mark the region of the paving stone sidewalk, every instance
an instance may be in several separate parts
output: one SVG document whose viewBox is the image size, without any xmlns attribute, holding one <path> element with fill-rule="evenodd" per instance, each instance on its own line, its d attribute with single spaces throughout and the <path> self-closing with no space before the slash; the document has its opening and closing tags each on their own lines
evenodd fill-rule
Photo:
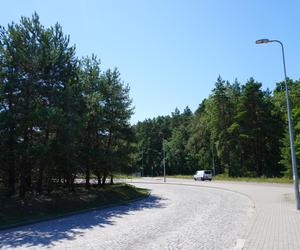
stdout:
<svg viewBox="0 0 300 250">
<path fill-rule="evenodd" d="M 249 230 L 245 236 L 246 241 L 243 249 L 276 249 L 280 250 L 287 249 L 300 249 L 300 212 L 296 210 L 292 186 L 287 186 L 267 185 L 263 187 L 253 185 L 247 189 L 246 187 L 240 188 L 242 192 L 246 193 L 255 201 L 255 212 L 252 225 L 250 226 Z"/>
</svg>

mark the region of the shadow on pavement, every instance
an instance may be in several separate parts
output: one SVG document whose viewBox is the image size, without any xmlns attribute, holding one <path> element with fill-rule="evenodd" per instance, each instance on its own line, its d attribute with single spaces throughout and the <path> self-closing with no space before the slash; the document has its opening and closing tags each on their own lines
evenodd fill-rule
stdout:
<svg viewBox="0 0 300 250">
<path fill-rule="evenodd" d="M 150 195 L 149 198 L 129 204 L 85 213 L 68 217 L 21 227 L 0 232 L 0 248 L 23 247 L 37 246 L 44 247 L 52 247 L 57 241 L 64 240 L 71 240 L 84 235 L 84 229 L 90 229 L 94 227 L 103 227 L 114 224 L 114 218 L 119 218 L 132 212 L 145 209 L 164 208 L 163 199 L 157 196 Z"/>
</svg>

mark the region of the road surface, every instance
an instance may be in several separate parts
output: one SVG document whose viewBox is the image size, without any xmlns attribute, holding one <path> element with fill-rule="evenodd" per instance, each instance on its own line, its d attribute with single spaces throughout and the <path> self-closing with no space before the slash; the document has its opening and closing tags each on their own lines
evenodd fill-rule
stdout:
<svg viewBox="0 0 300 250">
<path fill-rule="evenodd" d="M 101 249 L 186 249 L 233 249 L 239 239 L 243 239 L 253 218 L 254 205 L 252 200 L 245 195 L 232 191 L 209 187 L 213 182 L 207 183 L 207 187 L 171 184 L 166 185 L 157 180 L 161 184 L 141 183 L 134 183 L 140 187 L 145 187 L 151 190 L 151 196 L 143 200 L 127 205 L 95 211 L 69 217 L 8 230 L 0 232 L 0 249 Z"/>
</svg>

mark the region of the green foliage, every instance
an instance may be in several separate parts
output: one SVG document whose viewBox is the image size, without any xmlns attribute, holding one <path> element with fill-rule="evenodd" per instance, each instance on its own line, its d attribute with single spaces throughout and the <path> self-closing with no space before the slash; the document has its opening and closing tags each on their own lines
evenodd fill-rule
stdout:
<svg viewBox="0 0 300 250">
<path fill-rule="evenodd" d="M 80 60 L 76 57 L 75 46 L 69 46 L 69 37 L 64 35 L 60 24 L 47 28 L 40 23 L 39 16 L 35 13 L 31 18 L 22 17 L 19 24 L 12 23 L 6 28 L 0 28 L 0 170 L 0 179 L 8 191 L 8 195 L 13 195 L 19 186 L 19 196 L 24 197 L 27 192 L 36 192 L 41 193 L 45 189 L 51 193 L 55 183 L 63 182 L 69 189 L 74 191 L 74 183 L 76 176 L 85 175 L 86 179 L 86 186 L 89 187 L 90 175 L 95 174 L 98 178 L 99 183 L 104 184 L 108 175 L 112 176 L 115 171 L 123 171 L 131 166 L 133 132 L 128 122 L 133 112 L 129 95 L 129 87 L 123 84 L 118 70 L 100 72 L 100 61 L 93 55 Z"/>
<path fill-rule="evenodd" d="M 279 82 L 274 92 L 274 101 L 276 109 L 280 112 L 282 117 L 284 117 L 284 135 L 281 139 L 281 156 L 280 163 L 285 167 L 282 171 L 286 177 L 292 178 L 291 153 L 290 148 L 289 129 L 288 131 L 287 116 L 286 103 L 285 82 Z M 288 83 L 289 93 L 292 111 L 292 117 L 294 128 L 295 145 L 296 155 L 296 160 L 299 164 L 300 160 L 300 101 L 300 80 L 293 81 L 295 80 L 288 79 Z M 300 172 L 298 166 L 298 172 Z"/>
<path fill-rule="evenodd" d="M 161 138 L 159 134 L 163 131 L 165 144 L 167 167 L 167 175 L 177 175 L 191 174 L 200 169 L 213 169 L 216 174 L 227 174 L 231 177 L 280 177 L 284 174 L 291 176 L 289 145 L 286 122 L 285 91 L 283 83 L 279 83 L 273 97 L 269 90 L 263 91 L 260 84 L 251 78 L 242 86 L 237 80 L 232 84 L 218 77 L 211 95 L 201 103 L 193 115 L 190 111 L 181 113 L 177 108 L 170 116 L 160 117 L 139 122 L 135 127 L 137 137 L 138 153 L 136 160 L 136 166 L 143 166 L 145 175 L 155 175 L 162 174 L 163 147 Z M 291 98 L 294 106 L 293 115 L 295 130 L 297 157 L 300 158 L 300 124 L 299 81 L 294 82 L 290 80 Z"/>
<path fill-rule="evenodd" d="M 264 93 L 261 89 L 261 84 L 256 82 L 251 78 L 243 88 L 239 104 L 237 108 L 237 114 L 235 118 L 236 123 L 239 125 L 238 134 L 240 138 L 240 152 L 243 163 L 243 174 L 239 174 L 239 176 L 250 176 L 254 177 L 267 176 L 269 177 L 280 176 L 279 155 L 279 142 L 283 132 L 281 117 L 271 111 L 274 109 L 268 90 Z"/>
<path fill-rule="evenodd" d="M 69 44 L 69 37 L 64 34 L 59 24 L 47 28 L 42 25 L 36 12 L 31 18 L 22 17 L 19 24 L 12 23 L 6 28 L 0 26 L 0 180 L 10 196 L 15 194 L 17 188 L 21 198 L 30 193 L 51 192 L 59 182 L 74 192 L 74 181 L 79 176 L 84 176 L 86 188 L 90 187 L 91 176 L 96 176 L 99 185 L 104 185 L 107 178 L 113 179 L 114 174 L 134 172 L 141 169 L 144 175 L 151 176 L 162 175 L 165 158 L 167 174 L 190 174 L 200 169 L 213 169 L 216 174 L 228 173 L 229 177 L 280 177 L 284 175 L 291 178 L 290 149 L 286 113 L 285 86 L 283 82 L 278 83 L 273 96 L 269 90 L 261 90 L 262 84 L 251 78 L 242 86 L 237 80 L 233 83 L 225 81 L 219 76 L 211 95 L 201 103 L 194 114 L 187 106 L 182 113 L 178 108 L 168 116 L 161 116 L 138 123 L 133 127 L 128 123 L 133 112 L 132 103 L 129 94 L 129 86 L 123 83 L 118 69 L 101 71 L 100 60 L 94 56 L 77 59 L 75 47 Z M 295 140 L 297 159 L 300 163 L 300 81 L 288 80 L 295 132 Z"/>
<path fill-rule="evenodd" d="M 135 134 L 137 142 L 137 154 L 135 160 L 136 161 L 135 165 L 140 166 L 143 170 L 143 174 L 147 176 L 154 176 L 162 174 L 163 152 L 163 141 L 168 139 L 171 135 L 170 129 L 171 123 L 170 124 L 171 119 L 169 116 L 163 117 L 162 116 L 152 119 L 148 119 L 143 122 L 138 122 L 134 127 Z M 167 151 L 167 144 L 166 149 Z"/>
</svg>

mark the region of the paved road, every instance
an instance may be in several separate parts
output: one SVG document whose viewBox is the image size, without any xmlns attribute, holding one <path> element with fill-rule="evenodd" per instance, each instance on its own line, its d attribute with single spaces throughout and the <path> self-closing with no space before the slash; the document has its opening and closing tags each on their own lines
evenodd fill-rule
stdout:
<svg viewBox="0 0 300 250">
<path fill-rule="evenodd" d="M 193 180 L 173 179 L 167 179 L 167 183 L 185 184 L 206 187 L 210 187 L 230 189 L 230 190 L 240 192 L 246 195 L 252 200 L 255 207 L 253 216 L 247 230 L 245 232 L 241 238 L 246 240 L 238 242 L 243 244 L 238 245 L 243 245 L 243 249 L 260 250 L 258 249 L 293 250 L 300 250 L 300 212 L 295 209 L 295 203 L 293 186 L 290 184 L 254 183 L 236 182 L 222 182 L 218 181 L 208 182 L 194 182 Z M 135 181 L 151 181 L 162 182 L 162 179 L 141 179 Z"/>
<path fill-rule="evenodd" d="M 246 196 L 239 193 L 210 187 L 176 185 L 171 185 L 144 183 L 135 183 L 136 186 L 151 188 L 151 196 L 144 200 L 128 205 L 91 212 L 66 218 L 0 232 L 0 249 L 73 249 L 196 249 L 232 249 L 236 244 L 237 240 L 245 236 L 253 217 L 253 201 Z M 212 185 L 211 182 L 205 185 Z"/>
</svg>

